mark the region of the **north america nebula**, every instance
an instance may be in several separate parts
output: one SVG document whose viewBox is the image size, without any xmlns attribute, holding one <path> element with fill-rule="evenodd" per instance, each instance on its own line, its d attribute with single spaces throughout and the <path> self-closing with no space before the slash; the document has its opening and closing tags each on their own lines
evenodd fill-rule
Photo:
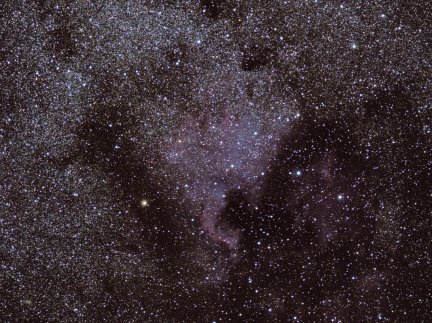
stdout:
<svg viewBox="0 0 432 323">
<path fill-rule="evenodd" d="M 1 321 L 134 322 L 429 322 L 432 318 L 432 106 L 432 5 L 429 1 L 221 0 L 173 1 L 105 0 L 5 0 L 0 3 L 0 317 Z"/>
</svg>

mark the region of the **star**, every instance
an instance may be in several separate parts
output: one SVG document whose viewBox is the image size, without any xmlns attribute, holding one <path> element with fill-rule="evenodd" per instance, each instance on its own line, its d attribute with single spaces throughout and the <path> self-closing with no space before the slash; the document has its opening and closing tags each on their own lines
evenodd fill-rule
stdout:
<svg viewBox="0 0 432 323">
<path fill-rule="evenodd" d="M 148 207 L 149 205 L 149 204 L 148 200 L 144 199 L 143 198 L 140 202 L 140 206 L 144 208 Z"/>
</svg>

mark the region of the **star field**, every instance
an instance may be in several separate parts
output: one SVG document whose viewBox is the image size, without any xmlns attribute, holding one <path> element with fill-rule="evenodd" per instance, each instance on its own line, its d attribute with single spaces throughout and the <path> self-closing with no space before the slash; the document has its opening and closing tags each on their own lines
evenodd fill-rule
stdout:
<svg viewBox="0 0 432 323">
<path fill-rule="evenodd" d="M 5 0 L 0 7 L 0 321 L 143 322 L 428 322 L 432 317 L 432 136 L 432 55 L 432 4 L 427 1 L 223 0 L 177 1 Z"/>
</svg>

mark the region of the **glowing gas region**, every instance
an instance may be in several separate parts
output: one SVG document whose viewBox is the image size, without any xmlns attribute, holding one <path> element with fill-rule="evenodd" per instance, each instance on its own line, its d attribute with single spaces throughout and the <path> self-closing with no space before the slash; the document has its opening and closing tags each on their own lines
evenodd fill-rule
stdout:
<svg viewBox="0 0 432 323">
<path fill-rule="evenodd" d="M 191 205 L 190 209 L 193 217 L 198 217 L 205 232 L 216 242 L 224 242 L 232 248 L 236 247 L 240 238 L 239 232 L 225 224 L 219 216 L 226 204 L 226 197 L 231 190 L 242 189 L 250 191 L 252 199 L 260 193 L 260 186 L 265 175 L 270 162 L 276 153 L 281 134 L 289 130 L 290 120 L 288 116 L 277 115 L 272 117 L 262 118 L 252 112 L 244 112 L 235 116 L 226 111 L 219 117 L 212 117 L 208 115 L 201 115 L 197 118 L 190 117 L 186 118 L 181 127 L 166 146 L 165 155 L 169 167 L 176 169 L 187 201 Z"/>
</svg>

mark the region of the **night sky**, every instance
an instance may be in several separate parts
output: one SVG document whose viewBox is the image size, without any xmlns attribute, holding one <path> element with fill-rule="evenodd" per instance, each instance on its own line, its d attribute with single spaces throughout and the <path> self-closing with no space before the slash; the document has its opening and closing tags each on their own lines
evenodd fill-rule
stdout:
<svg viewBox="0 0 432 323">
<path fill-rule="evenodd" d="M 155 1 L 133 0 L 1 0 L 0 11 L 0 321 L 135 322 L 432 322 L 432 2 L 425 0 L 366 0 L 362 1 L 320 0 L 163 0 Z"/>
</svg>

